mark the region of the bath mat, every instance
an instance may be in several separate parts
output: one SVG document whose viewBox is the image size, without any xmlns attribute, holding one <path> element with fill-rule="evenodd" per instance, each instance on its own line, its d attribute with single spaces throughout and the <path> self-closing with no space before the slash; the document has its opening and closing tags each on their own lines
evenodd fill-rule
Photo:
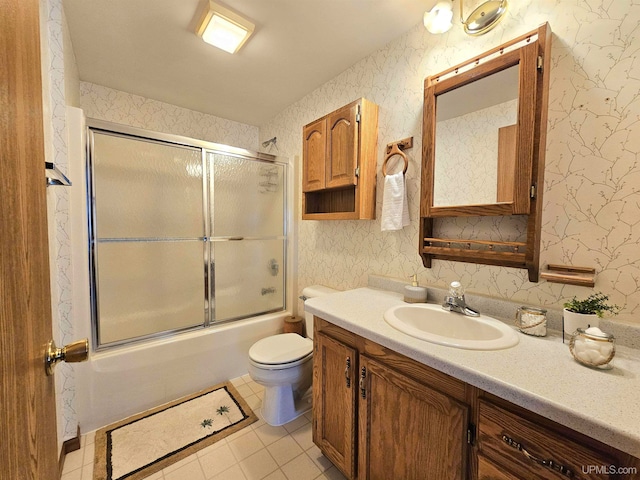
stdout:
<svg viewBox="0 0 640 480">
<path fill-rule="evenodd" d="M 230 383 L 226 382 L 192 395 L 130 417 L 101 429 L 96 433 L 95 442 L 94 480 L 140 480 L 249 425 L 258 419 L 241 396 Z"/>
</svg>

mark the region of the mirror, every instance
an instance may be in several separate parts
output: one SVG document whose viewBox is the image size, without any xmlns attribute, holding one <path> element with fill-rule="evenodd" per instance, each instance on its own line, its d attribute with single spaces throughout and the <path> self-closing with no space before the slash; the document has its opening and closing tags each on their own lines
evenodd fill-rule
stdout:
<svg viewBox="0 0 640 480">
<path fill-rule="evenodd" d="M 549 83 L 551 36 L 550 26 L 545 23 L 536 29 L 446 70 L 425 80 L 423 119 L 423 151 L 421 185 L 419 252 L 426 268 L 430 268 L 432 260 L 455 261 L 527 269 L 530 282 L 538 282 L 542 210 Z M 514 236 L 509 226 L 518 226 L 520 234 Z"/>
<path fill-rule="evenodd" d="M 492 204 L 513 201 L 513 178 L 515 165 L 518 104 L 519 66 L 515 65 L 492 75 L 437 96 L 436 101 L 436 126 L 433 206 L 443 206 Z"/>
<path fill-rule="evenodd" d="M 450 69 L 427 79 L 425 84 L 423 146 L 423 217 L 527 214 L 530 212 L 532 177 L 535 140 L 534 130 L 536 111 L 537 79 L 537 45 L 529 44 L 497 56 L 460 73 Z"/>
</svg>

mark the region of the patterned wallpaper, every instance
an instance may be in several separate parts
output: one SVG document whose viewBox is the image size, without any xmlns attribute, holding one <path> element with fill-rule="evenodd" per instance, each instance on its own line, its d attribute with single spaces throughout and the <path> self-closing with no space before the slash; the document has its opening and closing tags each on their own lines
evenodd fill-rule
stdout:
<svg viewBox="0 0 640 480">
<path fill-rule="evenodd" d="M 260 128 L 261 141 L 277 135 L 280 153 L 301 162 L 303 125 L 361 96 L 379 104 L 378 173 L 382 164 L 384 144 L 412 135 L 414 139 L 407 179 L 412 224 L 399 232 L 380 232 L 382 180 L 378 174 L 377 221 L 299 221 L 298 288 L 317 283 L 344 289 L 366 285 L 369 273 L 405 278 L 417 271 L 421 282 L 443 287 L 458 278 L 470 291 L 529 304 L 560 307 L 566 299 L 591 293 L 588 288 L 542 282 L 530 284 L 525 270 L 435 260 L 431 269 L 423 268 L 418 253 L 419 192 L 423 79 L 528 31 L 548 20 L 554 33 L 553 39 L 543 223 L 541 264 L 558 263 L 597 268 L 596 289 L 604 292 L 625 309 L 617 319 L 640 323 L 640 163 L 637 156 L 640 149 L 640 29 L 640 5 L 635 1 L 569 0 L 523 0 L 511 3 L 506 19 L 492 32 L 477 38 L 467 36 L 458 23 L 445 35 L 431 35 L 419 24 L 384 48 L 367 57 L 288 108 Z M 490 219 L 463 224 L 453 221 L 453 227 L 479 235 L 488 225 L 498 236 L 503 223 L 519 228 L 517 219 Z"/>
<path fill-rule="evenodd" d="M 40 0 L 43 76 L 43 97 L 45 124 L 46 146 L 45 150 L 48 161 L 53 161 L 59 169 L 66 173 L 68 165 L 66 116 L 66 83 L 65 58 L 68 53 L 65 49 L 66 26 L 61 0 Z M 68 190 L 63 187 L 47 188 L 50 249 L 53 337 L 57 345 L 62 346 L 75 340 L 72 319 L 71 260 L 68 230 L 69 220 L 69 199 Z M 75 401 L 75 377 L 72 365 L 63 363 L 56 368 L 55 381 L 58 432 L 58 443 L 76 437 L 77 417 L 74 405 Z"/>
<path fill-rule="evenodd" d="M 247 149 L 254 151 L 258 151 L 258 127 L 248 125 L 195 111 L 86 82 L 80 82 L 80 104 L 87 118 L 93 118 L 159 132 L 175 134 Z"/>
</svg>

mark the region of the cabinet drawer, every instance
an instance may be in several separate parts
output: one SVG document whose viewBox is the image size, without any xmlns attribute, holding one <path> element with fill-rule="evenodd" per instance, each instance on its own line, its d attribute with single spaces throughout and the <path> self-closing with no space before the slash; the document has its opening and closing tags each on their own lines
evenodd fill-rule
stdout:
<svg viewBox="0 0 640 480">
<path fill-rule="evenodd" d="M 523 417 L 484 400 L 480 400 L 480 407 L 478 448 L 480 454 L 491 460 L 492 463 L 503 466 L 520 478 L 565 479 L 599 479 L 616 477 L 603 474 L 609 466 L 615 463 L 612 457 L 574 441 L 557 432 L 541 426 Z"/>
</svg>

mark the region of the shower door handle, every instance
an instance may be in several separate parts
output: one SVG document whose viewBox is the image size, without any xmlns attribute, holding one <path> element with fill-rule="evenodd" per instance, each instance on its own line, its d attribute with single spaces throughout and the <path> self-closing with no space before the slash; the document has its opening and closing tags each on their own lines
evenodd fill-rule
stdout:
<svg viewBox="0 0 640 480">
<path fill-rule="evenodd" d="M 77 341 L 60 348 L 56 347 L 54 340 L 50 340 L 45 348 L 44 359 L 46 375 L 50 376 L 53 375 L 53 370 L 56 364 L 62 361 L 70 363 L 81 362 L 88 360 L 89 348 L 89 343 L 87 338 Z"/>
</svg>

